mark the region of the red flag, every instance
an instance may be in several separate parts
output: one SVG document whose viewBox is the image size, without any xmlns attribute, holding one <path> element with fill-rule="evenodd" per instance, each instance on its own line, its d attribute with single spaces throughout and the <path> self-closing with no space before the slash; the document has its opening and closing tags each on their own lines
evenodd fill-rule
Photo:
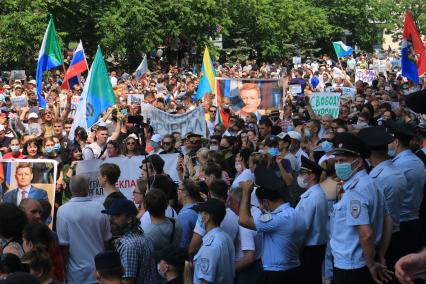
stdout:
<svg viewBox="0 0 426 284">
<path fill-rule="evenodd" d="M 418 71 L 419 76 L 426 72 L 426 47 L 422 41 L 421 37 L 416 27 L 410 12 L 407 9 L 405 16 L 404 24 L 403 39 L 411 41 L 413 48 L 414 52 L 418 55 L 417 61 L 417 65 Z"/>
</svg>

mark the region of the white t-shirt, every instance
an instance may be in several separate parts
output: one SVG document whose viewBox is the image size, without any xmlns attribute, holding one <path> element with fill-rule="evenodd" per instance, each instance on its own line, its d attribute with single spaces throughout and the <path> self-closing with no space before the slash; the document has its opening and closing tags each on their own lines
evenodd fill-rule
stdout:
<svg viewBox="0 0 426 284">
<path fill-rule="evenodd" d="M 231 189 L 234 189 L 238 187 L 240 182 L 249 181 L 253 181 L 254 183 L 255 179 L 254 174 L 252 173 L 250 169 L 245 169 L 238 175 L 236 177 L 233 182 L 231 186 Z"/>
<path fill-rule="evenodd" d="M 236 261 L 240 260 L 243 256 L 245 251 L 255 251 L 255 256 L 256 260 L 261 258 L 262 250 L 262 233 L 239 226 L 239 232 L 237 240 L 235 247 L 236 253 L 235 251 Z M 261 211 L 257 208 L 252 206 L 251 209 L 251 214 L 255 220 L 261 215 Z"/>
</svg>

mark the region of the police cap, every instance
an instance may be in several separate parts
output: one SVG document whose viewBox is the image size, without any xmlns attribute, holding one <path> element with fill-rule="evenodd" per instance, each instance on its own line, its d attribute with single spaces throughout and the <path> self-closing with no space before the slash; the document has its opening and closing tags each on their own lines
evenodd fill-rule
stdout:
<svg viewBox="0 0 426 284">
<path fill-rule="evenodd" d="M 411 126 L 406 123 L 402 122 L 397 122 L 390 119 L 387 119 L 384 124 L 387 129 L 388 132 L 394 134 L 395 137 L 400 138 L 410 138 L 415 136 L 416 135 L 414 130 L 413 130 Z"/>
<path fill-rule="evenodd" d="M 370 154 L 368 147 L 364 143 L 361 139 L 353 134 L 349 133 L 337 133 L 335 137 L 335 144 L 336 148 L 330 153 L 336 156 L 358 156 L 363 158 L 367 158 Z"/>
<path fill-rule="evenodd" d="M 372 127 L 369 127 L 362 129 L 359 131 L 358 136 L 369 148 L 373 150 L 376 149 L 381 149 L 385 148 L 387 149 L 388 144 L 392 142 L 394 139 L 394 137 L 388 133 L 386 131 L 384 127 L 376 126 Z"/>
<path fill-rule="evenodd" d="M 309 159 L 304 156 L 302 156 L 301 159 L 301 163 L 300 172 L 303 173 L 313 173 L 317 175 L 321 175 L 323 169 L 316 163 L 313 161 Z"/>
</svg>

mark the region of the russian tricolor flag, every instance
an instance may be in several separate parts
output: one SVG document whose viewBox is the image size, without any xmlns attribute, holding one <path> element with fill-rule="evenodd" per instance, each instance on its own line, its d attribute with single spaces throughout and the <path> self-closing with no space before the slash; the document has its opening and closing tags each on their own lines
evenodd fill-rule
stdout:
<svg viewBox="0 0 426 284">
<path fill-rule="evenodd" d="M 80 41 L 75 51 L 74 52 L 70 65 L 65 75 L 64 80 L 62 84 L 62 89 L 69 89 L 73 86 L 68 82 L 75 82 L 79 83 L 78 76 L 82 73 L 88 70 L 88 67 L 86 59 L 83 48 L 82 42 Z"/>
</svg>

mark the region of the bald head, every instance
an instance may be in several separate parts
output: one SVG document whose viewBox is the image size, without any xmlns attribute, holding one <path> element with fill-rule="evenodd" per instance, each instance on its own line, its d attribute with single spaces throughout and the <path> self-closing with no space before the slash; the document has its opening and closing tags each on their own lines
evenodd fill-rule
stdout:
<svg viewBox="0 0 426 284">
<path fill-rule="evenodd" d="M 22 200 L 19 206 L 21 210 L 25 212 L 26 215 L 29 223 L 42 223 L 42 217 L 43 209 L 39 201 L 32 199 L 28 198 Z"/>
<path fill-rule="evenodd" d="M 83 175 L 76 175 L 71 178 L 70 183 L 70 190 L 72 194 L 73 197 L 84 197 L 88 195 L 89 187 L 89 183 L 87 177 Z"/>
</svg>

